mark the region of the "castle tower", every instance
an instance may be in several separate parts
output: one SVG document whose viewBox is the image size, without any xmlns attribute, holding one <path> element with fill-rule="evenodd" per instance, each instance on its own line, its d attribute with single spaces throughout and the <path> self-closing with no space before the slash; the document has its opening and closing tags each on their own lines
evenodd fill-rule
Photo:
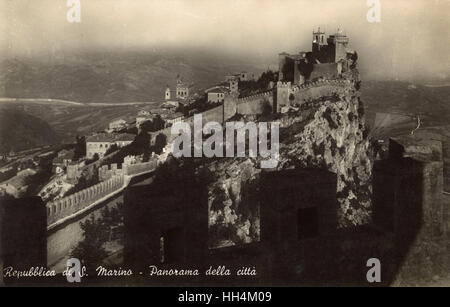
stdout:
<svg viewBox="0 0 450 307">
<path fill-rule="evenodd" d="M 278 55 L 279 64 L 279 68 L 278 81 L 283 81 L 285 77 L 284 74 L 284 67 L 286 63 L 287 58 L 289 55 L 288 53 L 284 52 L 283 52 Z"/>
<path fill-rule="evenodd" d="M 335 45 L 335 62 L 339 62 L 341 60 L 345 60 L 346 58 L 347 51 L 347 47 L 349 40 L 349 39 L 342 31 L 338 30 L 338 31 L 335 35 L 334 39 Z"/>
<path fill-rule="evenodd" d="M 283 82 L 279 81 L 277 82 L 276 95 L 276 101 L 275 105 L 277 114 L 278 113 L 280 113 L 282 108 L 288 106 L 289 106 L 289 95 L 291 92 L 291 82 Z"/>
<path fill-rule="evenodd" d="M 326 45 L 325 32 L 320 30 L 320 26 L 317 31 L 313 31 L 312 49 L 313 53 L 319 52 L 322 46 Z"/>
<path fill-rule="evenodd" d="M 230 89 L 230 92 L 233 94 L 238 93 L 239 89 L 238 91 L 238 78 L 233 78 L 229 80 L 230 87 L 229 85 Z"/>
</svg>

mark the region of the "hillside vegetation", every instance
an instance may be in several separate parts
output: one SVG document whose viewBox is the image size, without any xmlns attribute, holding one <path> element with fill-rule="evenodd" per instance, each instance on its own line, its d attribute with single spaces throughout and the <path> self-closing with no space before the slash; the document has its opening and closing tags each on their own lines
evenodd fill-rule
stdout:
<svg viewBox="0 0 450 307">
<path fill-rule="evenodd" d="M 4 108 L 0 108 L 0 154 L 8 153 L 10 150 L 17 151 L 44 145 L 55 144 L 59 142 L 59 138 L 54 130 L 43 120 L 18 109 Z"/>
</svg>

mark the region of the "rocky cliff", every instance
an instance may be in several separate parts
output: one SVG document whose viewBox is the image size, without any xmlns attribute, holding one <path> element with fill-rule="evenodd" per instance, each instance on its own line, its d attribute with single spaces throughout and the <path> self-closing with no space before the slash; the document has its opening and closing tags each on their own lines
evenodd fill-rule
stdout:
<svg viewBox="0 0 450 307">
<path fill-rule="evenodd" d="M 369 223 L 371 219 L 371 176 L 372 162 L 364 117 L 364 108 L 359 96 L 359 83 L 356 78 L 350 78 L 337 90 L 333 90 L 331 96 L 329 89 L 325 89 L 326 95 L 320 95 L 298 105 L 293 100 L 290 112 L 280 115 L 280 155 L 277 170 L 312 167 L 324 169 L 337 174 L 336 194 L 338 201 L 338 227 L 344 228 Z M 261 175 L 260 158 L 252 158 L 230 159 L 222 158 L 206 165 L 215 176 L 215 180 L 209 184 L 209 213 L 210 247 L 224 246 L 259 240 L 259 180 Z"/>
</svg>

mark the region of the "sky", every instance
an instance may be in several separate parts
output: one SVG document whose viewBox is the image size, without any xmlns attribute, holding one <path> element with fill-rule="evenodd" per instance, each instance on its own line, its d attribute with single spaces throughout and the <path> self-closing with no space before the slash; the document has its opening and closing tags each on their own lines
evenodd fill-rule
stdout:
<svg viewBox="0 0 450 307">
<path fill-rule="evenodd" d="M 0 54 L 4 58 L 25 56 L 38 57 L 73 51 L 134 50 L 150 50 L 154 48 L 197 48 L 214 52 L 248 55 L 275 62 L 279 52 L 284 51 L 292 53 L 311 49 L 312 30 L 320 26 L 329 35 L 341 29 L 350 37 L 350 47 L 359 53 L 361 71 L 370 71 L 373 77 L 384 77 L 406 79 L 412 76 L 423 75 L 427 77 L 448 78 L 450 69 L 450 0 L 380 0 L 381 23 L 369 23 L 366 16 L 369 8 L 365 0 L 167 0 L 79 0 L 81 5 L 81 23 L 71 23 L 67 21 L 67 0 L 0 0 L 0 34 Z"/>
</svg>

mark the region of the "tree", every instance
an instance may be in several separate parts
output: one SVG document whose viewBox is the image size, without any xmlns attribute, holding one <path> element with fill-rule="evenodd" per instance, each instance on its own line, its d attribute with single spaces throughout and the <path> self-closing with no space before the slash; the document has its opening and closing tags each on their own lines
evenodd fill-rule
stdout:
<svg viewBox="0 0 450 307">
<path fill-rule="evenodd" d="M 86 141 L 85 136 L 78 136 L 77 134 L 76 138 L 76 142 L 74 150 L 74 156 L 73 158 L 75 161 L 86 155 Z"/>
<path fill-rule="evenodd" d="M 167 144 L 167 136 L 164 134 L 160 133 L 156 136 L 155 140 L 154 151 L 157 154 L 161 154 L 163 149 Z"/>
<path fill-rule="evenodd" d="M 102 262 L 108 255 L 103 245 L 110 240 L 110 234 L 113 228 L 118 232 L 119 236 L 118 240 L 123 240 L 123 203 L 117 203 L 117 208 L 115 207 L 110 208 L 106 207 L 101 210 L 99 219 L 94 217 L 96 216 L 92 215 L 85 221 L 80 223 L 80 227 L 83 233 L 83 240 L 71 251 L 71 256 L 79 259 L 85 263 L 89 267 L 95 268 L 103 263 Z"/>
<path fill-rule="evenodd" d="M 98 160 L 99 160 L 99 156 L 98 153 L 95 153 L 92 158 L 93 159 L 90 159 L 86 160 L 86 165 L 90 164 Z"/>
<path fill-rule="evenodd" d="M 95 219 L 94 215 L 91 215 L 91 217 L 85 221 L 80 223 L 80 226 L 83 232 L 84 239 L 73 249 L 71 253 L 71 257 L 77 258 L 89 267 L 95 268 L 101 264 L 102 260 L 108 256 L 107 251 L 103 248 L 103 244 L 107 241 L 108 228 L 104 224 Z"/>
<path fill-rule="evenodd" d="M 272 111 L 272 106 L 268 100 L 264 100 L 264 102 L 262 108 L 262 115 L 263 117 L 267 116 L 271 114 L 273 110 Z"/>
<path fill-rule="evenodd" d="M 105 157 L 106 156 L 115 151 L 119 149 L 118 148 L 117 144 L 113 143 L 115 144 L 113 144 L 109 147 L 105 153 Z"/>
</svg>

